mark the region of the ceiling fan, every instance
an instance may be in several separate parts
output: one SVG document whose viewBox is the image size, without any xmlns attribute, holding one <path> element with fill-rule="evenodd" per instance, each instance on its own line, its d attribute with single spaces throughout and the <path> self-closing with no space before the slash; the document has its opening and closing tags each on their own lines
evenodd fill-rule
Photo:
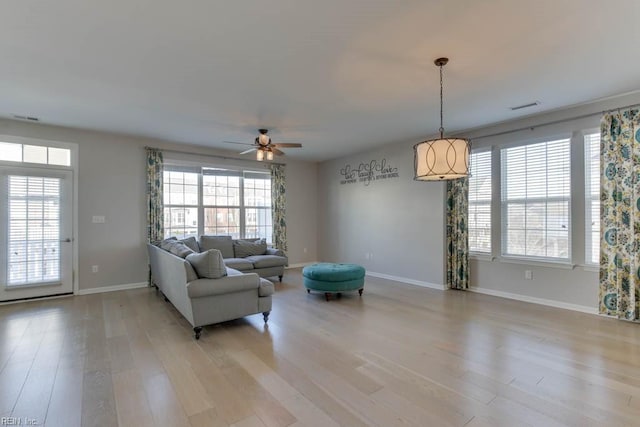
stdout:
<svg viewBox="0 0 640 427">
<path fill-rule="evenodd" d="M 246 143 L 230 141 L 224 141 L 225 143 L 229 143 L 252 146 L 253 147 L 240 153 L 242 155 L 256 151 L 256 158 L 258 161 L 262 161 L 266 158 L 268 160 L 273 160 L 274 155 L 284 155 L 285 153 L 278 148 L 298 148 L 302 147 L 302 144 L 296 143 L 272 143 L 271 139 L 267 134 L 269 129 L 259 129 L 259 136 L 256 137 L 254 143 Z"/>
</svg>

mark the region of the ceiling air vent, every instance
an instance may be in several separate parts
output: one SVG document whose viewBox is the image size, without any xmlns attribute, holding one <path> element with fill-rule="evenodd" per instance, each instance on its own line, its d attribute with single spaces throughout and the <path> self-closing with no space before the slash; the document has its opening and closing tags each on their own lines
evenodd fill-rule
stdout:
<svg viewBox="0 0 640 427">
<path fill-rule="evenodd" d="M 513 107 L 510 107 L 511 110 L 514 111 L 527 108 L 533 107 L 541 104 L 540 103 L 539 101 L 535 101 L 533 102 Z"/>
<path fill-rule="evenodd" d="M 20 120 L 30 121 L 35 122 L 39 122 L 40 120 L 39 118 L 31 116 L 17 115 L 13 115 L 14 118 Z"/>
</svg>

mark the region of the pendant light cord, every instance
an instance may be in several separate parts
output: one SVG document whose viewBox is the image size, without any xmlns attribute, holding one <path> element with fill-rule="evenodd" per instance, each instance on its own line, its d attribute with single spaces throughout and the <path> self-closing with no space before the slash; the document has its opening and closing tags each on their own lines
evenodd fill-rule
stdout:
<svg viewBox="0 0 640 427">
<path fill-rule="evenodd" d="M 443 139 L 444 128 L 443 125 L 443 65 L 439 65 L 440 71 L 440 126 L 439 130 L 440 134 L 440 138 Z"/>
</svg>

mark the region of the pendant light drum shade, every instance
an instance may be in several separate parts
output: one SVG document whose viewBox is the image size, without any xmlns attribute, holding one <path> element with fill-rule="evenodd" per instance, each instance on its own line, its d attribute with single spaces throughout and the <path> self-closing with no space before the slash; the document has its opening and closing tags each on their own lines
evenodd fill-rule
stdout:
<svg viewBox="0 0 640 427">
<path fill-rule="evenodd" d="M 469 166 L 468 161 L 469 157 L 470 145 L 469 141 L 465 139 L 455 138 L 438 138 L 440 139 L 429 140 L 419 143 L 414 146 L 415 180 L 426 181 L 456 179 L 468 176 L 469 172 Z"/>
<path fill-rule="evenodd" d="M 443 68 L 448 62 L 448 58 L 438 58 L 433 63 L 440 68 L 440 138 L 424 141 L 419 143 L 414 146 L 414 166 L 415 172 L 414 179 L 421 181 L 431 181 L 450 180 L 462 178 L 469 175 L 470 140 L 459 138 L 444 138 L 443 113 Z"/>
</svg>

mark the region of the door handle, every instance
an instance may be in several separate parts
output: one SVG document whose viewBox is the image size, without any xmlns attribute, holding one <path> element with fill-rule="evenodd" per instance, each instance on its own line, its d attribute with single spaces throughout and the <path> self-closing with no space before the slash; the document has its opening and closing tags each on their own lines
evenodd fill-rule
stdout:
<svg viewBox="0 0 640 427">
<path fill-rule="evenodd" d="M 65 239 L 61 239 L 60 242 L 69 243 L 73 240 L 71 238 L 67 238 Z"/>
</svg>

